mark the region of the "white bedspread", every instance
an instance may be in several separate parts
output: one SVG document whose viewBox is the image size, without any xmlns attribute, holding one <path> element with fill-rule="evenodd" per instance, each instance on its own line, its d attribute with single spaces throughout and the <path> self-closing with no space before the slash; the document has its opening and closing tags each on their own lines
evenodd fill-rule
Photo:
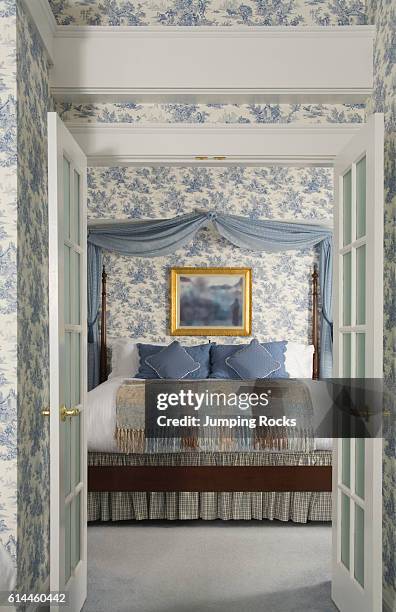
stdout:
<svg viewBox="0 0 396 612">
<path fill-rule="evenodd" d="M 88 447 L 88 451 L 107 452 L 119 452 L 114 436 L 116 421 L 116 395 L 119 387 L 126 378 L 124 377 L 115 377 L 103 383 L 88 393 L 87 412 L 87 425 Z M 314 441 L 316 450 L 332 450 L 332 438 L 318 438 Z"/>
</svg>

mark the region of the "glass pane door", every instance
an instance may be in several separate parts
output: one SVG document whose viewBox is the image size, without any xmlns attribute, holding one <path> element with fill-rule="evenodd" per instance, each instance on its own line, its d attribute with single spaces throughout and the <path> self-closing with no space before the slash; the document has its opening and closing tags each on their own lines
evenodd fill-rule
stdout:
<svg viewBox="0 0 396 612">
<path fill-rule="evenodd" d="M 383 166 L 384 144 L 383 115 L 374 113 L 358 130 L 336 157 L 334 165 L 335 186 L 334 267 L 334 377 L 365 379 L 364 385 L 370 385 L 369 379 L 383 378 L 383 219 L 384 187 Z M 334 439 L 333 469 L 332 580 L 332 598 L 340 612 L 381 612 L 382 605 L 382 438 L 350 439 Z M 340 415 L 340 421 L 345 420 L 345 415 Z"/>
<path fill-rule="evenodd" d="M 65 412 L 62 420 L 64 457 L 63 462 L 65 516 L 65 574 L 64 579 L 66 585 L 75 571 L 81 558 L 81 541 L 80 543 L 82 500 L 82 489 L 80 459 L 81 435 L 81 398 L 83 393 L 81 372 L 83 340 L 82 315 L 82 292 L 81 281 L 83 277 L 82 264 L 82 253 L 80 229 L 81 225 L 81 177 L 71 161 L 64 156 L 63 164 L 64 236 L 64 337 L 65 341 L 64 362 L 64 399 L 63 403 Z"/>
<path fill-rule="evenodd" d="M 68 609 L 78 612 L 82 609 L 87 594 L 87 448 L 85 418 L 86 394 L 86 367 L 87 315 L 86 294 L 87 272 L 86 267 L 87 249 L 86 232 L 87 162 L 86 156 L 74 138 L 55 112 L 47 114 L 48 122 L 48 215 L 49 237 L 49 324 L 50 388 L 50 502 L 51 510 L 50 533 L 50 591 L 55 592 L 66 592 L 68 599 Z"/>
<path fill-rule="evenodd" d="M 342 184 L 340 191 L 340 235 L 343 241 L 339 246 L 340 268 L 342 276 L 340 287 L 342 294 L 340 320 L 340 330 L 341 376 L 347 378 L 365 377 L 366 341 L 366 155 L 363 155 L 349 167 L 341 178 Z M 339 560 L 344 570 L 359 587 L 364 588 L 365 551 L 364 544 L 364 527 L 365 505 L 364 489 L 365 469 L 365 439 L 343 439 L 338 447 L 340 475 L 337 490 L 340 521 L 340 535 Z"/>
<path fill-rule="evenodd" d="M 342 293 L 341 342 L 341 359 L 343 376 L 350 377 L 365 377 L 366 296 L 366 171 L 366 156 L 364 155 L 352 165 L 342 177 L 341 201 L 340 230 L 343 240 L 339 253 L 342 263 L 342 281 L 339 286 Z"/>
</svg>

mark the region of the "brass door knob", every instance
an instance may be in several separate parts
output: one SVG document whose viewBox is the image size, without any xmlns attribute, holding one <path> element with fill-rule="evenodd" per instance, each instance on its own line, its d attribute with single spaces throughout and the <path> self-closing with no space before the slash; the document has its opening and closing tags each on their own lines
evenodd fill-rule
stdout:
<svg viewBox="0 0 396 612">
<path fill-rule="evenodd" d="M 47 407 L 47 409 L 43 409 L 41 412 L 42 416 L 50 416 L 50 411 Z"/>
<path fill-rule="evenodd" d="M 80 414 L 80 410 L 78 408 L 68 409 L 64 406 L 62 406 L 60 413 L 62 422 L 63 421 L 65 421 L 67 417 L 74 417 L 79 415 Z"/>
</svg>

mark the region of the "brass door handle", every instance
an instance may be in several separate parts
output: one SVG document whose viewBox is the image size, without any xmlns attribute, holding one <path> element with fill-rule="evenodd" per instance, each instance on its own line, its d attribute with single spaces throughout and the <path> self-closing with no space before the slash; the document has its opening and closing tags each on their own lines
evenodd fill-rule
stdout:
<svg viewBox="0 0 396 612">
<path fill-rule="evenodd" d="M 42 416 L 50 416 L 50 410 L 48 409 L 43 409 L 41 412 Z"/>
<path fill-rule="evenodd" d="M 80 410 L 78 408 L 68 409 L 64 406 L 60 410 L 61 420 L 65 422 L 67 417 L 72 417 L 77 416 L 80 414 Z"/>
</svg>

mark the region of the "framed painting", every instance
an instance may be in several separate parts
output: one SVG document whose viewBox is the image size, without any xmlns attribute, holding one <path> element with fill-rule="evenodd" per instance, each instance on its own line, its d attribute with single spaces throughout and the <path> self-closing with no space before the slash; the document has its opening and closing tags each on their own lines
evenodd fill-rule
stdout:
<svg viewBox="0 0 396 612">
<path fill-rule="evenodd" d="M 252 298 L 252 272 L 250 268 L 194 268 L 185 267 L 171 269 L 170 285 L 171 293 L 171 335 L 247 336 L 251 334 Z"/>
</svg>

